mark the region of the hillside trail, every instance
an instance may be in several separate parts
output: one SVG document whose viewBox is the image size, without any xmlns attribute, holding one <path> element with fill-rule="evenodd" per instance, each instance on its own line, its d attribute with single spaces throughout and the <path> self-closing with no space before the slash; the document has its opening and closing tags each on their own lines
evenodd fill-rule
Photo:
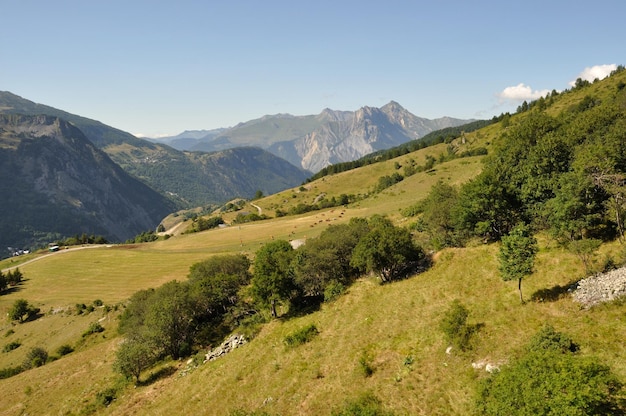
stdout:
<svg viewBox="0 0 626 416">
<path fill-rule="evenodd" d="M 262 216 L 262 208 L 259 206 L 251 202 L 250 201 L 250 205 L 257 209 L 259 217 L 261 214 Z"/>
</svg>

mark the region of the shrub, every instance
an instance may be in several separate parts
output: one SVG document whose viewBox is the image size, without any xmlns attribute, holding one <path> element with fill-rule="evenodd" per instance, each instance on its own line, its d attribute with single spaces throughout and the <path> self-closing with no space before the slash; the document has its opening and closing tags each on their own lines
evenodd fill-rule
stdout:
<svg viewBox="0 0 626 416">
<path fill-rule="evenodd" d="M 63 356 L 72 353 L 74 350 L 70 345 L 66 344 L 65 344 L 61 346 L 56 351 L 59 356 Z"/>
<path fill-rule="evenodd" d="M 320 333 L 314 324 L 311 324 L 291 334 L 286 336 L 284 340 L 285 344 L 290 347 L 294 347 L 306 343 L 310 341 Z"/>
<path fill-rule="evenodd" d="M 467 351 L 472 348 L 471 341 L 472 336 L 478 329 L 481 325 L 469 325 L 467 322 L 469 312 L 466 307 L 461 304 L 458 300 L 452 302 L 450 307 L 445 313 L 443 318 L 440 322 L 440 328 L 446 336 L 448 342 L 462 351 Z"/>
<path fill-rule="evenodd" d="M 325 287 L 324 292 L 324 302 L 328 302 L 336 299 L 343 294 L 346 290 L 345 286 L 340 282 L 332 281 Z"/>
<path fill-rule="evenodd" d="M 40 347 L 33 347 L 28 353 L 22 367 L 25 369 L 28 369 L 43 366 L 47 362 L 48 358 L 48 352 L 44 349 Z"/>
<path fill-rule="evenodd" d="M 103 305 L 103 301 L 100 299 L 96 299 L 95 301 L 94 299 L 93 305 L 97 307 L 98 307 Z"/>
<path fill-rule="evenodd" d="M 18 348 L 21 346 L 21 343 L 17 341 L 13 341 L 3 347 L 3 352 L 9 352 Z"/>
<path fill-rule="evenodd" d="M 522 357 L 485 380 L 480 385 L 475 403 L 476 413 L 482 415 L 501 415 L 505 414 L 528 415 L 625 415 L 624 404 L 620 402 L 621 383 L 611 372 L 608 366 L 601 364 L 595 357 L 584 357 L 572 352 L 574 344 L 568 336 L 557 332 L 546 326 L 533 338 Z"/>
<path fill-rule="evenodd" d="M 22 366 L 17 366 L 15 367 L 8 367 L 0 369 L 0 379 L 5 379 L 13 376 L 19 374 L 25 370 Z"/>
<path fill-rule="evenodd" d="M 95 333 L 99 333 L 104 331 L 104 329 L 98 322 L 94 322 L 92 323 L 91 323 L 87 330 L 82 334 L 82 337 L 85 337 Z"/>
</svg>

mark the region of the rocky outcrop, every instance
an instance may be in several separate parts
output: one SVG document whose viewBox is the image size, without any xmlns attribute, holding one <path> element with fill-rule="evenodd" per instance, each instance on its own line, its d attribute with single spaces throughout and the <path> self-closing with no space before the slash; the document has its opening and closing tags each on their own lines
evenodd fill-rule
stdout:
<svg viewBox="0 0 626 416">
<path fill-rule="evenodd" d="M 234 334 L 223 342 L 220 346 L 210 350 L 205 356 L 204 362 L 212 361 L 218 358 L 247 343 L 247 341 L 243 335 Z"/>
<path fill-rule="evenodd" d="M 626 266 L 619 269 L 589 277 L 579 281 L 577 287 L 572 294 L 574 301 L 579 303 L 584 307 L 588 308 L 601 303 L 612 301 L 621 297 L 626 296 Z"/>
</svg>

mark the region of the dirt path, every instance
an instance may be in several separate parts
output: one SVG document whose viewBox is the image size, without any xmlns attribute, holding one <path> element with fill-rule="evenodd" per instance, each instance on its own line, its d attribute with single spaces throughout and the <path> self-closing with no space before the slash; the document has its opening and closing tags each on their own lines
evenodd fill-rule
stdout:
<svg viewBox="0 0 626 416">
<path fill-rule="evenodd" d="M 250 201 L 250 205 L 256 208 L 258 212 L 259 217 L 261 214 L 262 216 L 262 208 L 259 206 L 251 202 Z"/>
</svg>

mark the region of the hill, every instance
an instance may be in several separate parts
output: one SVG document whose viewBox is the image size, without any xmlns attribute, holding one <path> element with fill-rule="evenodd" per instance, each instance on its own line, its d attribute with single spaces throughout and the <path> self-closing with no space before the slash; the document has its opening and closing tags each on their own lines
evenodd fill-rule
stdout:
<svg viewBox="0 0 626 416">
<path fill-rule="evenodd" d="M 43 115 L 58 117 L 71 123 L 82 131 L 93 144 L 108 154 L 111 159 L 129 173 L 143 181 L 151 187 L 175 202 L 179 208 L 187 208 L 212 204 L 220 204 L 235 197 L 251 198 L 258 189 L 266 193 L 273 193 L 302 183 L 310 173 L 289 165 L 270 154 L 262 155 L 260 150 L 243 150 L 236 152 L 218 152 L 212 155 L 203 156 L 196 152 L 182 152 L 165 145 L 144 140 L 99 122 L 27 100 L 9 92 L 0 92 L 0 113 L 8 114 Z M 241 164 L 245 158 L 247 165 L 243 169 Z"/>
<path fill-rule="evenodd" d="M 257 146 L 265 149 L 297 166 L 312 172 L 316 172 L 330 164 L 352 161 L 375 151 L 390 148 L 419 138 L 433 131 L 464 124 L 470 121 L 444 117 L 432 120 L 415 116 L 396 102 L 392 101 L 381 108 L 363 107 L 356 111 L 340 111 L 325 109 L 318 115 L 296 116 L 288 114 L 267 115 L 259 119 L 241 123 L 231 128 L 209 131 L 203 137 L 197 132 L 186 132 L 174 137 L 159 140 L 184 150 L 214 151 L 241 146 Z"/>
<path fill-rule="evenodd" d="M 155 228 L 164 216 L 173 210 L 174 206 L 170 201 L 122 170 L 103 152 L 99 150 L 73 125 L 56 117 L 43 116 L 0 115 L 0 188 L 6 197 L 0 207 L 0 247 L 32 248 L 64 237 L 83 234 L 104 236 L 112 241 L 123 241 L 141 232 Z"/>
<path fill-rule="evenodd" d="M 66 251 L 43 257 L 35 255 L 1 263 L 2 268 L 18 266 L 29 280 L 0 298 L 2 316 L 17 298 L 24 298 L 45 312 L 38 319 L 21 324 L 3 323 L 4 345 L 21 345 L 0 355 L 0 368 L 10 368 L 22 363 L 30 348 L 43 345 L 52 352 L 67 343 L 75 351 L 0 382 L 3 414 L 212 414 L 327 415 L 368 403 L 390 414 L 465 415 L 475 413 L 479 389 L 486 380 L 503 380 L 522 364 L 532 337 L 548 325 L 572 338 L 572 362 L 551 374 L 566 374 L 574 363 L 592 363 L 588 373 L 612 372 L 619 380 L 626 381 L 626 317 L 623 299 L 584 309 L 571 297 L 575 282 L 591 273 L 626 263 L 612 206 L 609 189 L 603 191 L 583 179 L 598 171 L 589 168 L 599 155 L 610 161 L 621 158 L 626 107 L 625 70 L 606 80 L 576 88 L 530 104 L 488 126 L 437 145 L 314 180 L 305 185 L 254 201 L 268 215 L 346 195 L 350 202 L 311 211 L 175 237 L 151 243 Z M 315 308 L 294 311 L 288 302 L 277 302 L 281 318 L 271 319 L 266 308 L 247 302 L 234 311 L 257 318 L 257 327 L 223 323 L 253 336 L 249 343 L 218 359 L 201 364 L 206 344 L 190 360 L 164 360 L 143 373 L 137 386 L 116 374 L 112 367 L 123 336 L 117 333 L 118 315 L 125 313 L 126 300 L 138 290 L 158 287 L 169 281 L 188 282 L 191 264 L 226 253 L 244 254 L 251 258 L 274 240 L 305 240 L 310 245 L 323 232 L 356 218 L 367 218 L 380 214 L 411 230 L 414 241 L 433 251 L 430 268 L 389 284 L 380 284 L 375 277 L 364 275 L 349 286 L 344 294 Z M 503 282 L 499 268 L 497 230 L 519 217 L 535 226 L 538 249 L 532 274 L 524 278 L 525 303 L 520 303 L 517 282 Z M 456 299 L 466 307 L 473 334 L 471 349 L 452 348 L 440 325 Z M 603 236 L 597 249 L 586 258 L 553 233 L 552 223 L 541 219 L 571 219 L 568 226 L 585 226 L 584 238 L 573 232 L 574 241 Z M 446 223 L 449 208 L 461 201 L 477 202 L 470 211 L 486 215 L 453 224 Z M 296 346 L 285 341 L 313 326 L 318 334 Z M 584 383 L 564 390 L 570 398 L 594 390 L 594 384 Z M 521 387 L 507 390 L 508 397 L 533 390 L 535 379 L 529 378 Z M 549 361 L 534 361 L 529 374 L 545 374 Z M 550 402 L 549 391 L 542 383 L 538 403 Z M 88 333 L 95 321 L 105 329 L 100 333 Z M 79 304 L 94 305 L 98 299 L 105 305 L 84 310 Z M 486 148 L 489 155 L 471 155 L 475 148 Z M 623 404 L 603 414 L 623 414 Z M 459 241 L 432 238 L 452 233 Z M 557 217 L 542 217 L 547 210 L 556 208 Z M 625 391 L 616 384 L 614 392 L 623 400 Z M 237 295 L 248 301 L 253 296 L 245 290 Z M 393 183 L 379 178 L 403 176 Z M 516 161 L 506 166 L 497 160 Z"/>
</svg>

